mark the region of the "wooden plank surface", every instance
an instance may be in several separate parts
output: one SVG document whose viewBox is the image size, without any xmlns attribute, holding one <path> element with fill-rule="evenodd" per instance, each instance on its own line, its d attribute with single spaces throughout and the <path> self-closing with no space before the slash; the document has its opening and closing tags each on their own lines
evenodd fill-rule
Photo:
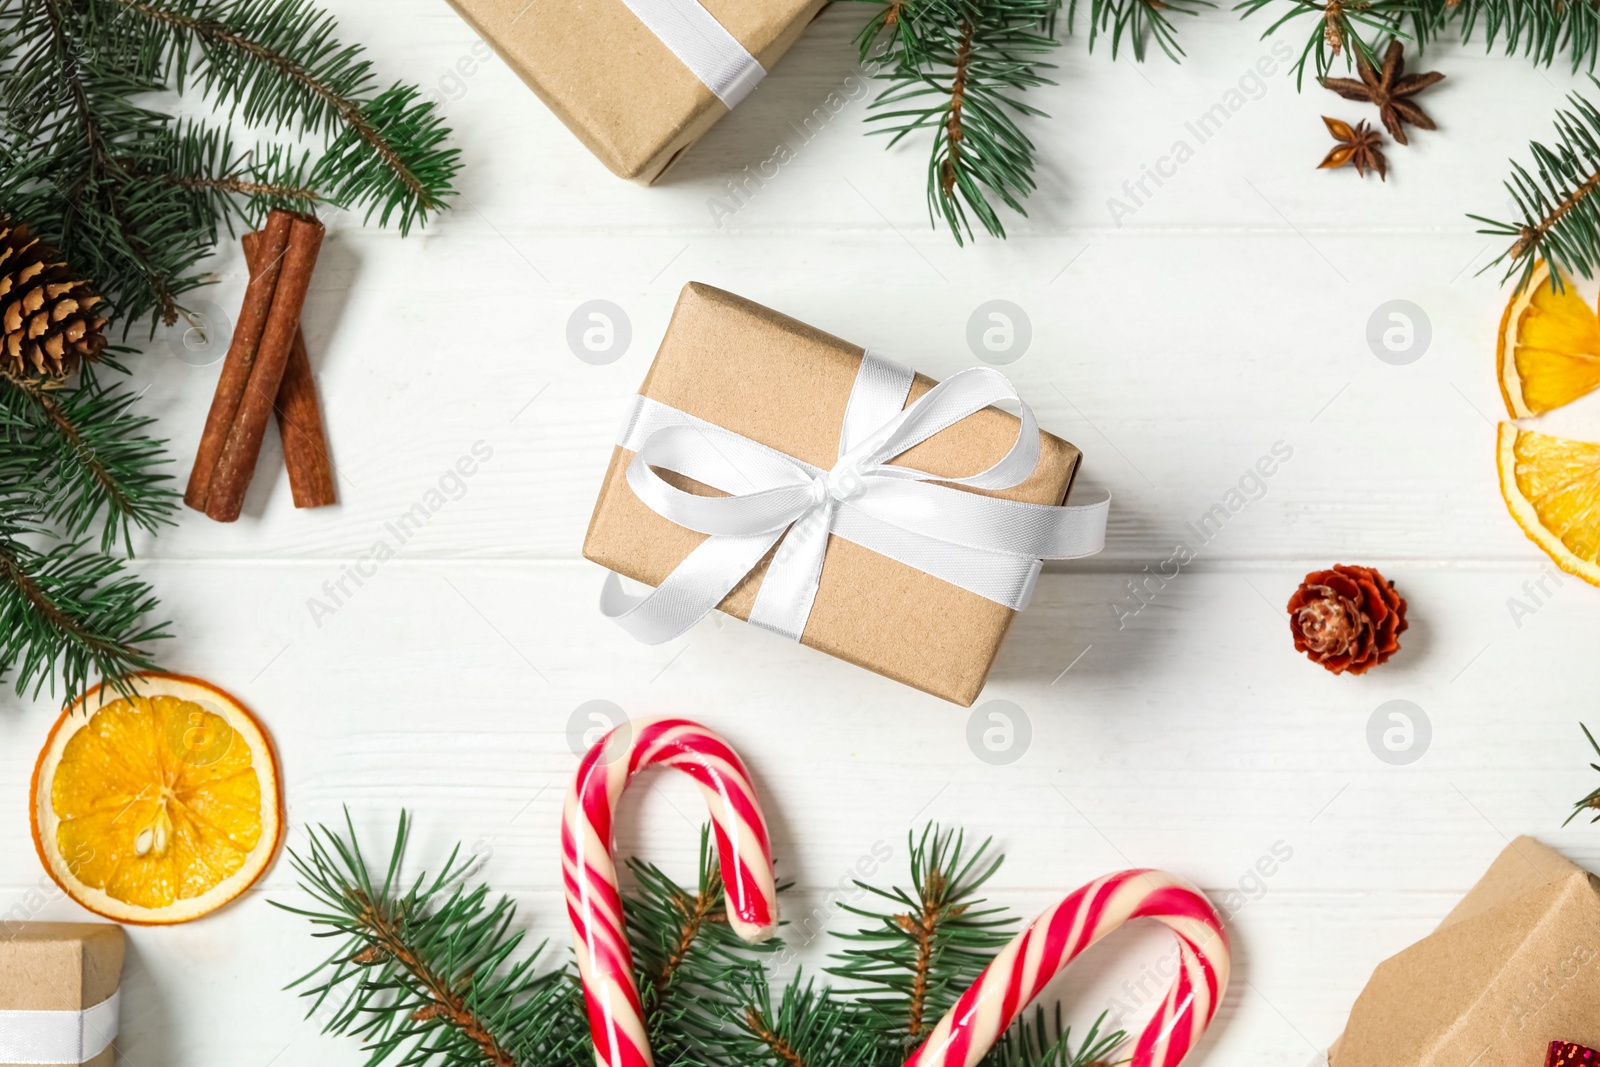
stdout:
<svg viewBox="0 0 1600 1067">
<path fill-rule="evenodd" d="M 1081 881 L 1128 864 L 1168 867 L 1233 900 L 1238 976 L 1196 1067 L 1297 1067 L 1334 1037 L 1372 965 L 1428 931 L 1513 835 L 1532 832 L 1594 866 L 1600 838 L 1585 825 L 1559 830 L 1567 805 L 1594 785 L 1576 723 L 1593 710 L 1600 593 L 1552 573 L 1504 512 L 1493 467 L 1493 335 L 1505 294 L 1467 212 L 1505 214 L 1505 164 L 1578 82 L 1565 73 L 1446 44 L 1421 65 L 1450 75 L 1425 101 L 1442 128 L 1391 151 L 1388 183 L 1313 170 L 1329 143 L 1318 116 L 1363 117 L 1358 107 L 1277 74 L 1240 84 L 1274 45 L 1224 11 L 1184 23 L 1186 64 L 1114 62 L 1072 41 L 1028 131 L 1041 146 L 1041 191 L 1008 240 L 959 249 L 923 217 L 921 146 L 885 153 L 865 128 L 860 94 L 801 145 L 796 129 L 836 89 L 850 94 L 855 5 L 834 5 L 755 94 L 654 190 L 612 180 L 438 0 L 329 0 L 347 36 L 369 42 L 380 73 L 438 90 L 467 164 L 458 208 L 409 240 L 334 214 L 304 321 L 340 481 L 340 507 L 296 514 L 271 439 L 240 523 L 221 527 L 191 513 L 138 552 L 178 631 L 165 660 L 238 692 L 270 725 L 283 755 L 293 843 L 346 806 L 375 844 L 403 805 L 416 813 L 415 857 L 436 862 L 456 840 L 483 855 L 482 875 L 517 898 L 530 928 L 562 948 L 555 819 L 574 763 L 568 728 L 587 701 L 697 716 L 730 735 L 755 769 L 775 825 L 799 960 L 816 967 L 828 949 L 810 926 L 842 928 L 840 877 L 877 848 L 899 875 L 907 833 L 931 818 L 993 836 L 1009 857 L 991 894 L 1027 916 Z M 730 622 L 709 621 L 662 647 L 637 646 L 595 612 L 600 576 L 578 550 L 623 402 L 643 374 L 681 285 L 692 278 L 734 290 L 941 377 L 973 363 L 967 321 L 985 300 L 1012 300 L 1031 323 L 1031 347 L 1005 368 L 1046 425 L 1084 449 L 1083 485 L 1114 493 L 1110 543 L 1101 558 L 1050 569 L 974 712 L 955 708 Z M 131 930 L 122 1047 L 124 1064 L 361 1063 L 356 1044 L 322 1037 L 282 986 L 319 958 L 302 922 L 266 905 L 297 898 L 288 864 L 280 861 L 254 893 L 216 916 L 175 930 Z M 1282 606 L 1303 573 L 1338 560 L 1380 565 L 1413 605 L 1401 655 L 1364 679 L 1328 677 L 1292 652 Z M 29 774 L 54 709 L 5 694 L 0 719 L 0 779 L 13 817 L 0 822 L 0 912 L 66 919 L 82 913 L 47 890 L 22 818 Z M 684 782 L 658 781 L 625 804 L 621 844 L 688 875 L 700 802 Z M 154 350 L 135 372 L 185 472 L 218 371 Z M 1098 947 L 1060 988 L 1075 1021 L 1122 1003 L 1167 943 L 1144 929 Z M 1107 205 L 1233 88 L 1246 96 L 1225 126 L 1129 215 Z M 593 367 L 567 347 L 568 318 L 596 298 L 623 309 L 632 341 L 614 363 Z M 1127 589 L 1168 558 L 1186 526 L 1235 490 L 1248 499 L 1185 568 L 1140 606 Z M 1410 300 L 1428 319 L 1432 341 L 1412 363 L 1385 363 L 1367 343 L 1369 320 L 1391 300 Z M 1387 763 L 1369 743 L 1369 723 L 1393 700 L 1409 701 L 1432 724 L 1429 748 L 1411 765 Z M 430 521 L 338 604 L 327 590 L 419 502 Z M 708 205 L 787 137 L 796 157 L 730 215 Z M 1027 742 L 1009 764 L 970 741 L 997 713 Z M 231 247 L 215 258 L 217 307 L 237 307 L 244 261 Z M 1563 416 L 1568 433 L 1593 424 L 1588 408 Z"/>
</svg>

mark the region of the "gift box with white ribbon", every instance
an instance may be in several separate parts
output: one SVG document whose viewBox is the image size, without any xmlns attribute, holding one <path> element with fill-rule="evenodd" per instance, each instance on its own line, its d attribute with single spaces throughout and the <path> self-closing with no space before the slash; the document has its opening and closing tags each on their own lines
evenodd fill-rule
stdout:
<svg viewBox="0 0 1600 1067">
<path fill-rule="evenodd" d="M 1043 560 L 1089 556 L 1103 546 L 1108 501 L 1063 505 L 1081 458 L 1075 446 L 1040 430 L 1029 407 L 999 372 L 987 367 L 966 369 L 941 382 L 730 293 L 694 282 L 684 288 L 653 365 L 628 408 L 583 547 L 586 557 L 609 569 L 600 607 L 634 637 L 651 644 L 672 640 L 717 609 L 777 634 L 966 707 L 978 696 L 1013 616 L 1031 597 Z M 656 587 L 643 596 L 625 592 L 616 574 Z"/>
<path fill-rule="evenodd" d="M 87 1065 L 91 1067 L 111 1067 L 115 1056 L 113 1041 L 118 1029 L 119 985 L 124 952 L 123 928 L 111 923 L 65 923 L 19 921 L 0 916 L 0 1067 L 23 1065 Z"/>
<path fill-rule="evenodd" d="M 653 182 L 690 146 L 749 93 L 820 11 L 825 0 L 450 0 L 454 7 L 596 156 L 617 175 L 646 183 Z"/>
</svg>

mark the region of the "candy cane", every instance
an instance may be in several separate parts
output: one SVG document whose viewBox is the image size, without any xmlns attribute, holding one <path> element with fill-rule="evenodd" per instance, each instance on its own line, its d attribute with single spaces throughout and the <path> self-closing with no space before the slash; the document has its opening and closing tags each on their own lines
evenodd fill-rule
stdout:
<svg viewBox="0 0 1600 1067">
<path fill-rule="evenodd" d="M 615 805 L 634 774 L 655 764 L 683 770 L 701 786 L 710 810 L 731 927 L 746 942 L 770 938 L 776 927 L 776 890 L 767 829 L 746 770 L 729 745 L 713 731 L 681 718 L 615 728 L 584 756 L 565 804 L 561 831 L 565 893 L 597 1061 L 601 1067 L 652 1067 L 653 1063 L 628 941 L 612 851 Z"/>
<path fill-rule="evenodd" d="M 1166 924 L 1178 937 L 1179 957 L 1176 979 L 1158 1013 L 1138 1036 L 1129 1067 L 1177 1067 L 1211 1022 L 1228 981 L 1231 955 L 1217 912 L 1199 891 L 1174 875 L 1155 870 L 1128 870 L 1108 876 L 1080 888 L 1040 916 L 1005 947 L 906 1062 L 905 1067 L 974 1067 L 1010 1024 L 1066 965 L 1091 945 L 1132 918 L 1149 917 Z"/>
</svg>

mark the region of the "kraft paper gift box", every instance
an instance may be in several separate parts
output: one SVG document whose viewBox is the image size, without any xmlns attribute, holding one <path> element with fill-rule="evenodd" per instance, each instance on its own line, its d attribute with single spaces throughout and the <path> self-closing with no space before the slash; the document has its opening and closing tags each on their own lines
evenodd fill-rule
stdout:
<svg viewBox="0 0 1600 1067">
<path fill-rule="evenodd" d="M 108 923 L 0 922 L 0 1067 L 12 1067 L 17 1063 L 64 1063 L 111 1067 L 116 1051 L 108 1042 L 116 1033 L 116 1003 L 111 1000 L 118 990 L 124 953 L 124 935 L 121 926 Z M 62 1060 L 38 1058 L 71 1047 L 90 1055 Z"/>
<path fill-rule="evenodd" d="M 1543 1067 L 1549 1042 L 1559 1040 L 1600 1047 L 1600 880 L 1535 839 L 1521 836 L 1503 851 L 1489 869 L 1432 934 L 1380 964 L 1354 1004 L 1345 1031 L 1328 1052 L 1330 1067 Z"/>
<path fill-rule="evenodd" d="M 730 109 L 623 0 L 451 0 L 452 5 L 607 168 L 620 176 L 650 184 Z M 825 0 L 699 0 L 700 6 L 768 72 L 824 6 Z M 696 0 L 652 0 L 670 9 Z"/>
<path fill-rule="evenodd" d="M 684 287 L 640 394 L 828 470 L 836 460 L 843 419 L 864 349 L 728 292 L 693 281 Z M 969 707 L 982 688 L 1014 613 L 1004 606 L 834 535 L 829 536 L 817 597 L 801 638 L 805 645 L 958 704 Z M 585 557 L 626 577 L 657 587 L 706 537 L 659 516 L 635 495 L 624 473 L 634 453 L 615 448 L 583 545 Z M 1017 439 L 1018 417 L 990 406 L 911 449 L 893 462 L 950 477 L 974 475 L 999 460 Z M 973 492 L 1036 504 L 1063 503 L 1081 458 L 1077 447 L 1041 431 L 1041 458 L 1031 476 L 1011 489 Z M 746 620 L 771 557 L 771 552 L 718 606 L 728 614 Z M 909 393 L 908 405 L 938 383 L 918 373 Z M 722 495 L 702 485 L 668 474 L 680 488 L 702 495 Z"/>
</svg>

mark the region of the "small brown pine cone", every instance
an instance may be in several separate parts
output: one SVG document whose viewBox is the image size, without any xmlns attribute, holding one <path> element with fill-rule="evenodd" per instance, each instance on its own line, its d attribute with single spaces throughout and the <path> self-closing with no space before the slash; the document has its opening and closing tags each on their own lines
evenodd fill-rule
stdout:
<svg viewBox="0 0 1600 1067">
<path fill-rule="evenodd" d="M 1386 660 L 1399 648 L 1398 635 L 1406 630 L 1406 602 L 1376 569 L 1342 564 L 1329 569 L 1308 574 L 1287 605 L 1295 648 L 1333 673 L 1361 674 Z"/>
<path fill-rule="evenodd" d="M 0 375 L 20 383 L 50 385 L 60 382 L 76 371 L 84 359 L 96 360 L 107 343 L 101 332 L 106 320 L 92 311 L 103 300 L 86 281 L 76 276 L 55 249 L 31 236 L 28 227 L 0 214 Z"/>
</svg>

